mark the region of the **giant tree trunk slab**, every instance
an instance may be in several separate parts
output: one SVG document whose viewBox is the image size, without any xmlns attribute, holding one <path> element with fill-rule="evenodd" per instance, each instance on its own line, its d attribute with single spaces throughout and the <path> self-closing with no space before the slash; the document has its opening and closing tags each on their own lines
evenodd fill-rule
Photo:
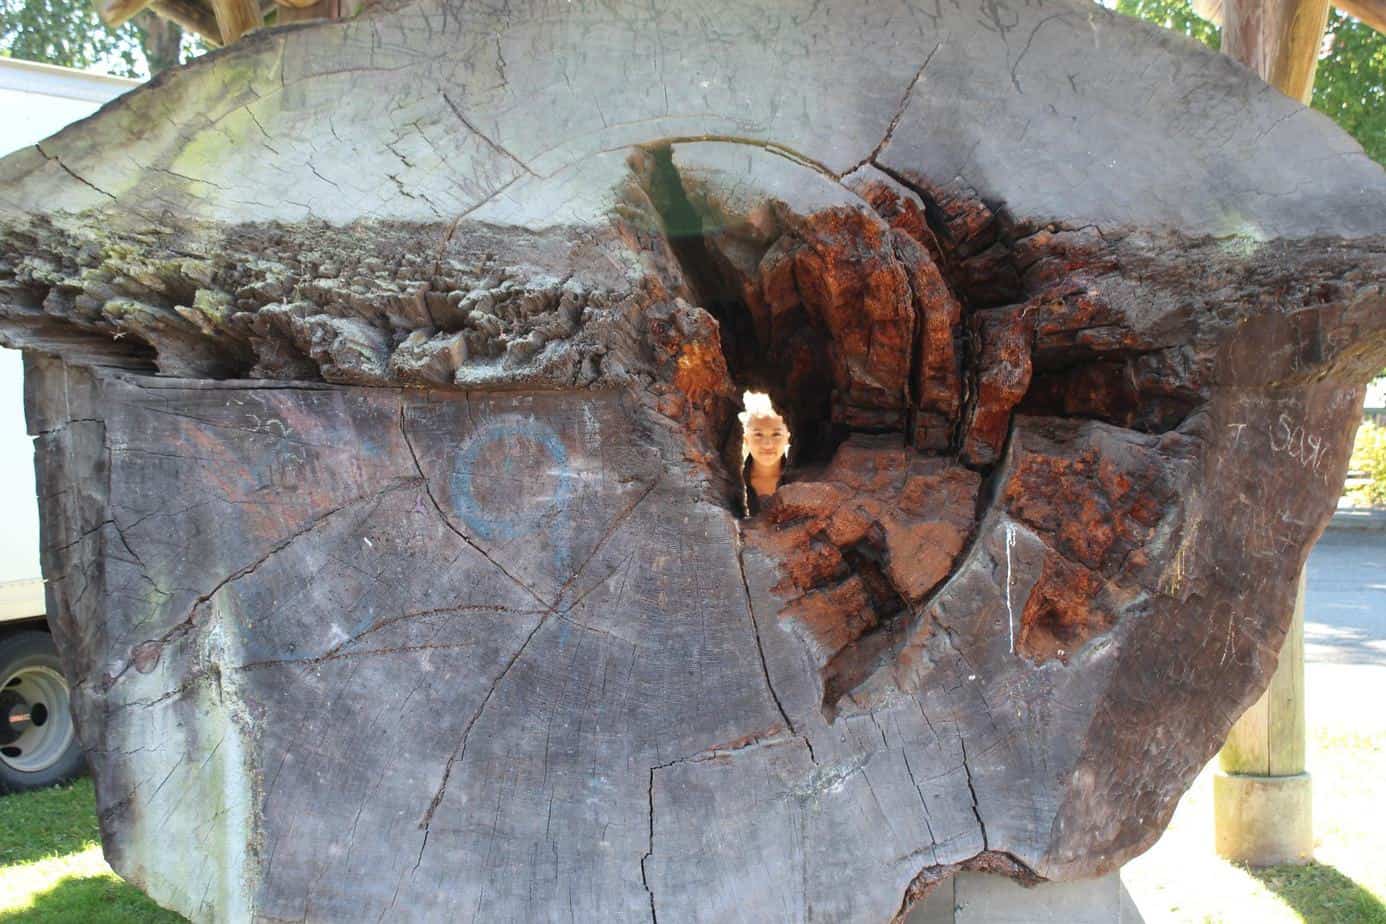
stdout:
<svg viewBox="0 0 1386 924">
<path fill-rule="evenodd" d="M 262 32 L 133 91 L 92 118 L 0 163 L 0 336 L 26 351 L 51 612 L 97 784 L 105 852 L 118 872 L 196 921 L 891 921 L 957 869 L 995 870 L 1028 882 L 1101 875 L 1150 846 L 1198 770 L 1271 677 L 1301 566 L 1338 496 L 1367 379 L 1386 363 L 1386 175 L 1333 125 L 1200 46 L 1077 1 L 925 5 L 421 3 L 334 23 Z M 754 518 L 740 517 L 738 396 L 764 387 L 789 417 L 796 453 L 790 479 Z"/>
</svg>

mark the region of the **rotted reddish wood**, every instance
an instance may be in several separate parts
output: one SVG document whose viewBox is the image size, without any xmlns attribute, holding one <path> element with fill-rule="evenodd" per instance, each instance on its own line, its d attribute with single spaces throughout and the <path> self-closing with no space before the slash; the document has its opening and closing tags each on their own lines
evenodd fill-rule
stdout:
<svg viewBox="0 0 1386 924">
<path fill-rule="evenodd" d="M 860 683 L 903 632 L 903 617 L 950 574 L 973 531 L 980 477 L 976 472 L 939 458 L 923 456 L 902 445 L 898 437 L 857 437 L 840 447 L 829 466 L 809 479 L 784 485 L 769 502 L 763 517 L 765 528 L 749 530 L 750 542 L 781 563 L 782 577 L 774 589 L 786 602 L 778 618 L 801 634 L 819 664 L 824 684 L 824 709 L 831 711 L 840 697 Z"/>
<path fill-rule="evenodd" d="M 895 234 L 878 220 L 858 210 L 832 209 L 796 220 L 762 261 L 763 299 L 772 320 L 792 315 L 801 305 L 810 322 L 823 328 L 833 345 L 833 371 L 836 394 L 833 419 L 848 427 L 902 430 L 908 405 L 915 317 L 910 298 L 910 280 L 895 254 Z"/>
<path fill-rule="evenodd" d="M 991 465 L 1000 457 L 1009 429 L 1011 413 L 1027 392 L 1032 374 L 1031 343 L 1031 326 L 1022 309 L 991 309 L 977 312 L 970 321 L 973 335 L 980 344 L 975 383 L 976 395 L 967 420 L 961 450 L 962 458 L 973 465 Z"/>
</svg>

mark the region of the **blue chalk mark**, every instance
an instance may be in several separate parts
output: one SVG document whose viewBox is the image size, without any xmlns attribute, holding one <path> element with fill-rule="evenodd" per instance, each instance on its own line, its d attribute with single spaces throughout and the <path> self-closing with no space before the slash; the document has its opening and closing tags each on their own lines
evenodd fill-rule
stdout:
<svg viewBox="0 0 1386 924">
<path fill-rule="evenodd" d="M 534 419 L 513 417 L 490 422 L 468 438 L 455 460 L 451 485 L 454 505 L 471 531 L 480 538 L 491 541 L 512 539 L 533 532 L 566 512 L 566 505 L 574 490 L 575 478 L 569 467 L 567 451 L 557 433 L 545 423 Z M 557 475 L 557 483 L 547 504 L 533 510 L 521 511 L 505 516 L 484 509 L 477 499 L 474 488 L 474 471 L 482 453 L 499 442 L 509 449 L 524 440 L 537 444 L 550 457 Z"/>
</svg>

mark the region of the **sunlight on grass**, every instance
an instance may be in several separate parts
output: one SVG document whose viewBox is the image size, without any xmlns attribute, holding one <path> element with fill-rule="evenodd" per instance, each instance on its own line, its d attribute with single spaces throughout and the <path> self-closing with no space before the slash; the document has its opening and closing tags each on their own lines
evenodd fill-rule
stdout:
<svg viewBox="0 0 1386 924">
<path fill-rule="evenodd" d="M 1171 825 L 1155 847 L 1126 866 L 1122 877 L 1147 924 L 1162 922 L 1185 924 L 1239 924 L 1246 921 L 1261 924 L 1299 924 L 1301 918 L 1268 888 L 1244 870 L 1218 858 L 1212 849 L 1213 825 L 1211 769 L 1206 769 L 1181 801 Z"/>
<path fill-rule="evenodd" d="M 99 847 L 94 846 L 80 852 L 0 869 L 0 922 L 23 922 L 27 924 L 132 924 L 136 922 L 180 922 L 182 918 L 160 908 L 144 895 L 115 875 L 106 864 Z"/>
<path fill-rule="evenodd" d="M 78 852 L 0 869 L 0 918 L 13 916 L 13 912 L 31 908 L 35 897 L 51 889 L 64 879 L 114 875 L 106 864 L 99 847 L 94 846 Z"/>
<path fill-rule="evenodd" d="M 1386 924 L 1386 906 L 1373 894 L 1334 868 L 1316 862 L 1302 867 L 1277 867 L 1253 871 L 1253 875 L 1296 911 L 1306 924 L 1347 924 L 1354 921 L 1363 924 Z"/>
<path fill-rule="evenodd" d="M 99 832 L 95 816 L 93 787 L 89 779 L 81 779 L 69 785 L 18 795 L 0 798 L 0 869 L 29 861 L 78 852 L 99 844 Z"/>
<path fill-rule="evenodd" d="M 72 785 L 30 793 L 0 797 L 0 924 L 173 924 L 185 919 L 162 909 L 111 871 L 100 850 L 92 784 L 82 779 Z"/>
<path fill-rule="evenodd" d="M 1375 705 L 1380 700 L 1362 692 L 1386 688 L 1386 669 L 1374 665 L 1308 665 L 1306 671 L 1308 733 L 1306 762 L 1313 779 L 1313 813 L 1316 863 L 1301 867 L 1285 866 L 1250 871 L 1222 860 L 1213 850 L 1212 768 L 1205 769 L 1182 800 L 1168 829 L 1157 844 L 1122 870 L 1124 882 L 1148 924 L 1386 924 L 1386 820 L 1381 809 L 1381 782 L 1386 779 L 1386 714 Z"/>
</svg>

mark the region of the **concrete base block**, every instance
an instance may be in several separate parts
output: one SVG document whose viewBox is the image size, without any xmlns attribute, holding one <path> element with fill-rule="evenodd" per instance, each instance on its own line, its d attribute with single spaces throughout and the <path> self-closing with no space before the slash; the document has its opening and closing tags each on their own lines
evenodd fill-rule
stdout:
<svg viewBox="0 0 1386 924">
<path fill-rule="evenodd" d="M 1219 770 L 1214 778 L 1215 849 L 1222 857 L 1256 867 L 1284 864 L 1303 864 L 1312 861 L 1313 844 L 1310 775 L 1306 773 L 1284 776 L 1263 776 L 1232 774 Z"/>
<path fill-rule="evenodd" d="M 1024 887 L 1005 877 L 980 873 L 962 872 L 938 886 L 925 900 L 916 906 L 905 920 L 905 924 L 1141 924 L 1142 920 L 1117 873 L 1091 880 L 1045 883 L 1032 887 Z"/>
</svg>

